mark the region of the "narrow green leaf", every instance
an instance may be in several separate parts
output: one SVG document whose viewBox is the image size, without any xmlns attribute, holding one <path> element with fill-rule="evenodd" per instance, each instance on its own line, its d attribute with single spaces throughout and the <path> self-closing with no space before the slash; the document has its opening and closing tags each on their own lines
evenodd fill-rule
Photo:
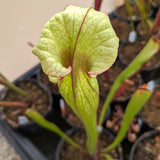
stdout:
<svg viewBox="0 0 160 160">
<path fill-rule="evenodd" d="M 119 132 L 116 138 L 112 144 L 102 151 L 106 152 L 114 148 L 121 142 L 125 135 L 132 120 L 136 114 L 147 101 L 150 97 L 152 93 L 148 90 L 144 88 L 139 88 L 134 94 L 128 104 L 126 108 L 126 109 L 123 119 L 121 127 Z"/>
<path fill-rule="evenodd" d="M 117 159 L 113 159 L 110 155 L 106 154 L 103 156 L 107 159 L 105 160 L 119 160 Z"/>
<path fill-rule="evenodd" d="M 135 27 L 133 19 L 133 15 L 130 2 L 129 0 L 125 0 L 125 4 L 127 9 L 128 15 L 129 13 L 129 17 L 131 22 L 132 30 L 135 30 Z"/>
<path fill-rule="evenodd" d="M 149 19 L 147 19 L 147 23 L 150 28 L 152 28 L 154 24 L 153 21 L 152 21 Z"/>
<path fill-rule="evenodd" d="M 90 154 L 94 153 L 97 138 L 96 121 L 96 113 L 99 99 L 98 94 L 98 85 L 97 80 L 95 76 L 101 73 L 108 69 L 114 62 L 117 56 L 119 41 L 114 31 L 107 15 L 103 13 L 98 12 L 91 8 L 82 8 L 73 6 L 69 6 L 62 12 L 57 14 L 50 19 L 44 27 L 42 31 L 40 39 L 37 44 L 33 49 L 34 54 L 39 57 L 44 72 L 48 75 L 50 80 L 54 83 L 58 83 L 60 92 L 63 97 L 75 113 L 83 123 L 85 127 L 87 135 L 87 147 Z"/>
<path fill-rule="evenodd" d="M 135 2 L 137 6 L 139 9 L 140 11 L 141 9 L 140 5 L 141 7 L 141 5 L 139 0 L 135 0 Z"/>
<path fill-rule="evenodd" d="M 146 33 L 147 31 L 147 18 L 145 6 L 144 2 L 145 4 L 144 0 L 143 1 L 141 0 L 140 3 L 141 19 L 143 20 L 141 20 L 143 25 L 143 29 L 144 29 Z"/>
<path fill-rule="evenodd" d="M 37 123 L 41 126 L 55 133 L 56 133 L 64 139 L 69 143 L 75 147 L 82 150 L 82 148 L 68 137 L 64 134 L 66 133 L 62 133 L 64 132 L 62 131 L 53 123 L 47 121 L 36 111 L 32 109 L 28 109 L 25 113 L 26 115 Z"/>
<path fill-rule="evenodd" d="M 157 38 L 152 37 L 141 51 L 136 57 L 124 71 L 118 76 L 113 85 L 108 95 L 103 107 L 100 117 L 99 125 L 101 126 L 103 121 L 106 110 L 114 95 L 119 87 L 123 81 L 131 76 L 137 72 L 142 66 L 145 62 L 146 62 L 153 56 L 157 53 L 160 48 L 160 40 L 156 39 Z"/>
<path fill-rule="evenodd" d="M 23 90 L 12 83 L 0 72 L 0 84 L 1 84 L 7 87 L 17 93 L 23 96 L 28 97 L 30 96 L 24 91 Z"/>
</svg>

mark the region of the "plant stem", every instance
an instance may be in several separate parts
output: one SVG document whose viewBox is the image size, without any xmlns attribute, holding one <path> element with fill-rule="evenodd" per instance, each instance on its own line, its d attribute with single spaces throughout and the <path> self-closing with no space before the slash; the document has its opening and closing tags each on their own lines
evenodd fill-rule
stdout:
<svg viewBox="0 0 160 160">
<path fill-rule="evenodd" d="M 36 46 L 31 42 L 28 42 L 28 45 L 33 48 L 34 47 Z"/>
<path fill-rule="evenodd" d="M 145 2 L 146 6 L 145 4 L 146 8 L 146 14 L 149 15 L 150 9 L 150 2 L 151 4 L 150 0 L 147 0 L 147 2 Z M 146 3 L 147 3 L 147 4 L 146 5 Z"/>
<path fill-rule="evenodd" d="M 140 4 L 139 0 L 134 0 L 136 4 L 140 11 Z"/>
<path fill-rule="evenodd" d="M 96 154 L 93 155 L 93 160 L 98 160 L 96 156 Z"/>
<path fill-rule="evenodd" d="M 134 22 L 133 21 L 133 17 L 132 19 L 133 16 L 130 3 L 129 0 L 125 0 L 125 4 L 128 12 L 131 23 L 132 30 L 135 30 Z"/>
<path fill-rule="evenodd" d="M 112 100 L 116 99 L 118 97 L 127 90 L 130 86 L 134 84 L 134 82 L 128 79 L 124 80 L 124 81 L 120 86 L 119 88 L 116 92 Z"/>
<path fill-rule="evenodd" d="M 95 0 L 95 4 L 94 9 L 98 11 L 99 11 L 101 6 L 102 0 Z"/>
<path fill-rule="evenodd" d="M 26 97 L 29 97 L 29 95 L 21 89 L 20 88 L 16 86 L 12 83 L 0 72 L 0 84 L 4 85 L 5 86 L 19 94 Z"/>
<path fill-rule="evenodd" d="M 152 28 L 151 29 L 151 35 L 152 35 L 160 24 L 160 7 L 157 14 L 157 15 Z"/>
<path fill-rule="evenodd" d="M 12 101 L 14 102 L 8 101 L 0 101 L 0 106 L 6 106 L 19 107 L 25 108 L 28 107 L 28 104 L 22 102 Z"/>
<path fill-rule="evenodd" d="M 141 13 L 142 23 L 145 33 L 147 32 L 147 24 L 146 13 L 145 9 L 144 0 L 140 0 L 140 9 Z"/>
</svg>

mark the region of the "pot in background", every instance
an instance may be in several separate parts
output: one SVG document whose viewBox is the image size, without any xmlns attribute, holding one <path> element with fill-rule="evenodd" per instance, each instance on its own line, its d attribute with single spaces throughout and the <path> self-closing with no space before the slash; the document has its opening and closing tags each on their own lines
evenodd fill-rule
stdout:
<svg viewBox="0 0 160 160">
<path fill-rule="evenodd" d="M 123 20 L 127 20 L 130 21 L 128 11 L 127 13 L 126 5 L 124 4 L 120 6 L 114 11 L 114 15 L 119 18 Z M 141 15 L 141 14 L 135 2 L 130 2 L 133 15 L 132 19 L 136 21 L 140 21 Z"/>
<path fill-rule="evenodd" d="M 128 66 L 140 52 L 142 50 L 146 43 L 146 41 L 144 40 L 137 39 L 136 42 L 132 43 L 131 43 L 128 41 L 124 43 L 120 46 L 119 51 L 118 57 L 121 62 L 125 65 Z M 157 72 L 160 68 L 160 50 L 159 52 L 155 54 L 152 58 L 143 65 L 139 71 L 139 75 L 140 74 L 144 84 L 145 83 L 146 83 L 154 78 Z"/>
<path fill-rule="evenodd" d="M 136 142 L 132 147 L 129 160 L 143 160 L 141 159 L 150 160 L 159 160 L 160 156 L 160 131 L 156 130 L 152 130 L 147 132 L 146 132 L 139 137 Z"/>
<path fill-rule="evenodd" d="M 76 160 L 79 159 L 79 155 L 83 160 L 93 160 L 91 156 L 88 154 L 83 155 L 79 150 L 80 149 L 76 149 L 66 142 L 65 141 L 64 139 L 60 139 L 62 140 L 60 141 L 56 151 L 56 155 L 55 159 L 58 160 Z M 75 128 L 73 129 L 68 131 L 66 134 L 67 135 L 81 146 L 84 148 L 86 148 L 86 138 L 85 131 L 77 128 Z M 101 141 L 98 141 L 98 145 L 97 150 L 98 152 L 101 148 L 107 147 L 106 144 L 106 142 L 112 143 L 114 139 L 114 136 L 108 131 L 104 129 L 102 133 L 100 133 Z M 119 158 L 119 160 L 123 160 L 123 158 L 122 149 L 120 145 L 116 148 L 108 153 L 115 157 L 112 158 Z M 105 158 L 101 158 L 103 159 L 97 159 L 100 160 L 105 160 Z M 68 152 L 71 150 L 71 153 Z M 62 157 L 66 157 L 63 159 L 62 158 Z M 77 139 L 76 137 L 77 135 Z M 106 139 L 107 138 L 109 139 Z M 63 154 L 65 155 L 62 155 Z M 67 155 L 68 154 L 70 155 Z M 73 158 L 75 159 L 72 159 Z"/>
<path fill-rule="evenodd" d="M 41 83 L 33 79 L 28 79 L 24 80 L 20 80 L 16 82 L 16 86 L 20 87 L 23 90 L 28 93 L 30 97 L 28 98 L 25 97 L 18 94 L 11 90 L 7 89 L 2 96 L 1 100 L 6 101 L 17 101 L 25 103 L 29 105 L 25 108 L 19 107 L 13 107 L 11 106 L 7 107 L 1 106 L 2 116 L 10 125 L 11 126 L 16 129 L 27 134 L 34 134 L 39 131 L 43 129 L 38 125 L 34 122 L 27 118 L 24 114 L 25 111 L 28 107 L 36 110 L 48 120 L 50 120 L 50 118 L 52 115 L 52 105 L 53 101 L 52 99 L 51 92 Z"/>
</svg>

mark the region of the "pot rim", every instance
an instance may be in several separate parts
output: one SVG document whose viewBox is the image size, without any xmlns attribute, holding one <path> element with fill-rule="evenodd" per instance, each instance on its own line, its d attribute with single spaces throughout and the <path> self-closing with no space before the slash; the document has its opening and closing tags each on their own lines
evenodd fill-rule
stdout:
<svg viewBox="0 0 160 160">
<path fill-rule="evenodd" d="M 20 79 L 15 82 L 14 84 L 17 85 L 18 83 L 25 82 L 31 82 L 36 85 L 45 92 L 48 96 L 47 96 L 49 100 L 48 108 L 44 115 L 43 116 L 45 119 L 49 113 L 52 109 L 53 101 L 51 93 L 49 89 L 44 85 L 40 82 L 32 78 L 25 78 L 27 79 L 23 78 L 25 79 Z M 29 126 L 27 125 L 32 125 L 36 122 L 32 121 L 28 123 L 23 125 L 19 125 L 18 127 L 13 126 L 6 120 L 9 118 L 4 118 L 7 123 L 14 128 L 17 128 L 15 129 L 22 127 Z M 2 94 L 2 98 L 1 96 L 0 100 L 4 100 L 4 99 L 7 95 L 8 91 L 10 90 L 9 88 L 5 88 Z M 0 111 L 3 116 L 3 107 L 2 105 Z"/>
<path fill-rule="evenodd" d="M 57 160 L 61 160 L 60 157 L 60 151 L 62 147 L 62 145 L 63 145 L 65 141 L 62 137 L 58 144 L 55 154 L 55 159 Z M 68 136 L 79 130 L 82 130 L 82 128 L 73 128 L 69 130 L 65 133 L 67 136 Z M 121 145 L 120 144 L 116 147 L 118 147 L 118 150 L 120 158 L 119 160 L 123 160 L 123 151 Z M 106 133 L 107 134 L 113 138 L 114 139 L 115 138 L 113 134 L 109 131 L 106 129 L 104 127 L 102 132 Z"/>
<path fill-rule="evenodd" d="M 137 147 L 140 142 L 146 139 L 156 135 L 156 134 L 160 134 L 160 131 L 155 129 L 153 130 L 151 130 L 144 133 L 138 138 L 134 144 L 131 149 L 129 160 L 133 160 L 135 152 L 136 152 Z"/>
</svg>

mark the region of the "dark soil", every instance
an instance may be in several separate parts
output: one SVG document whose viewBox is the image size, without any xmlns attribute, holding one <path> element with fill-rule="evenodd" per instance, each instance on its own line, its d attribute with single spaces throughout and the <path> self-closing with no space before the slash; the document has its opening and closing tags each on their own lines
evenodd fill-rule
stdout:
<svg viewBox="0 0 160 160">
<path fill-rule="evenodd" d="M 148 37 L 151 29 L 146 23 L 145 27 L 142 23 L 143 22 L 139 22 L 136 28 L 137 32 L 140 36 L 140 38 L 145 40 L 146 39 L 148 38 L 147 35 Z M 154 31 L 152 35 L 155 35 L 156 37 L 156 35 L 160 29 L 160 24 Z"/>
<path fill-rule="evenodd" d="M 80 151 L 80 150 L 75 148 L 69 144 L 65 142 L 63 146 L 60 154 L 61 160 L 93 160 L 93 157 L 86 153 L 85 154 Z M 102 134 L 101 133 L 100 138 L 97 144 L 97 154 L 98 160 L 106 160 L 101 154 L 100 156 L 100 151 L 106 147 L 113 142 L 113 138 L 109 136 L 106 134 Z M 74 133 L 71 137 L 71 139 L 78 143 L 84 150 L 86 147 L 86 137 L 85 132 L 81 130 Z M 119 158 L 119 154 L 118 149 L 113 149 L 113 150 L 109 152 L 109 155 L 113 156 L 111 157 L 117 159 Z"/>
<path fill-rule="evenodd" d="M 160 160 L 160 135 L 156 135 L 155 137 L 152 137 L 148 139 L 146 139 L 138 144 L 138 146 L 135 154 L 133 160 Z"/>
<path fill-rule="evenodd" d="M 49 81 L 48 77 L 42 70 L 41 68 L 39 75 L 40 73 L 40 81 L 52 91 L 52 93 L 57 94 L 59 94 L 58 85 L 57 83 L 53 83 Z"/>
<path fill-rule="evenodd" d="M 115 63 L 110 69 L 97 77 L 98 78 L 100 93 L 101 96 L 106 97 L 108 94 L 112 86 L 112 85 L 120 73 L 124 70 L 126 66 L 121 63 Z M 120 96 L 115 99 L 120 100 L 128 99 L 135 91 L 139 86 L 141 82 L 139 75 L 137 73 L 137 75 L 129 79 L 133 82 L 133 85 L 129 86 Z"/>
<path fill-rule="evenodd" d="M 113 29 L 114 27 L 114 29 L 116 33 L 116 34 L 120 40 L 121 41 L 127 40 L 130 32 L 132 31 L 130 30 L 132 30 L 130 25 L 126 22 L 119 20 L 116 18 L 112 18 L 110 19 Z"/>
<path fill-rule="evenodd" d="M 142 50 L 146 43 L 146 41 L 142 40 L 138 40 L 134 43 L 132 43 L 128 42 L 120 47 L 119 52 L 119 57 L 121 61 L 125 64 L 127 64 L 127 65 L 131 63 L 131 62 L 138 54 Z M 150 60 L 145 63 L 142 69 L 143 70 L 149 70 L 155 67 L 158 67 L 160 64 L 160 51 L 154 55 Z"/>
<path fill-rule="evenodd" d="M 129 19 L 129 16 L 125 5 L 123 5 L 117 8 L 115 13 L 117 17 L 120 17 L 127 20 Z M 136 19 L 140 19 L 141 15 L 141 14 L 138 8 L 135 3 L 131 3 L 132 11 L 133 15 L 136 16 Z"/>
<path fill-rule="evenodd" d="M 137 40 L 135 43 L 132 43 L 128 42 L 123 45 L 119 48 L 119 57 L 123 63 L 128 64 L 135 58 L 145 45 L 146 42 L 145 41 L 141 41 Z"/>
<path fill-rule="evenodd" d="M 149 100 L 144 106 L 141 111 L 142 117 L 142 119 L 148 123 L 151 127 L 158 128 L 159 130 L 160 126 L 160 87 L 159 87 L 155 89 L 150 99 Z"/>
<path fill-rule="evenodd" d="M 143 26 L 142 22 L 138 23 L 138 24 L 136 28 L 137 32 L 141 37 L 142 39 L 146 39 L 146 37 L 144 37 L 148 35 L 146 34 L 148 34 L 150 29 L 148 25 Z"/>
<path fill-rule="evenodd" d="M 47 93 L 37 84 L 30 81 L 23 81 L 19 83 L 18 86 L 27 93 L 28 93 L 29 97 L 29 98 L 24 97 L 18 94 L 11 90 L 8 90 L 6 95 L 4 98 L 5 101 L 16 101 L 23 102 L 29 104 L 29 106 L 27 107 L 34 109 L 40 113 L 42 115 L 43 115 L 50 110 L 50 104 L 48 96 L 48 93 Z M 4 107 L 2 108 L 3 116 L 8 122 L 10 124 L 14 127 L 18 127 L 18 117 L 24 115 L 24 111 L 28 108 L 16 107 L 8 106 L 10 107 Z M 30 119 L 29 121 L 31 121 Z"/>
</svg>

